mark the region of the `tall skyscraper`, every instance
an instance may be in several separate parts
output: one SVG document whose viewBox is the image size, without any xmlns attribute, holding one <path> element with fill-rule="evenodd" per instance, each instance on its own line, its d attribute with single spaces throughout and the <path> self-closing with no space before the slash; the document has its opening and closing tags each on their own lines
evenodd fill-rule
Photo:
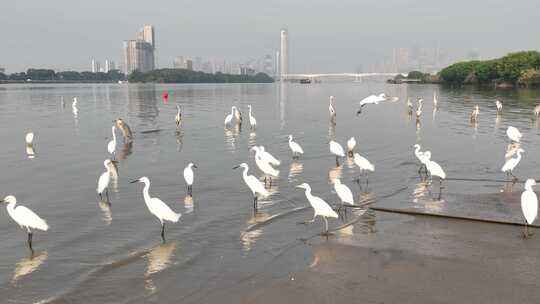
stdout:
<svg viewBox="0 0 540 304">
<path fill-rule="evenodd" d="M 153 26 L 149 25 L 144 25 L 142 29 L 141 28 L 142 39 L 140 40 L 143 40 L 147 42 L 152 45 L 153 48 L 155 48 L 155 35 Z"/>
<path fill-rule="evenodd" d="M 284 80 L 286 75 L 289 73 L 288 66 L 288 35 L 286 30 L 281 30 L 281 37 L 280 58 L 280 75 L 281 80 Z"/>
<path fill-rule="evenodd" d="M 91 69 L 92 73 L 96 73 L 100 71 L 100 63 L 94 59 L 92 59 L 91 64 Z"/>
<path fill-rule="evenodd" d="M 137 36 L 137 40 L 127 40 L 123 42 L 124 52 L 124 73 L 129 74 L 136 70 L 143 72 L 151 71 L 155 69 L 155 35 L 153 26 L 149 25 L 145 25 L 139 32 Z"/>
</svg>

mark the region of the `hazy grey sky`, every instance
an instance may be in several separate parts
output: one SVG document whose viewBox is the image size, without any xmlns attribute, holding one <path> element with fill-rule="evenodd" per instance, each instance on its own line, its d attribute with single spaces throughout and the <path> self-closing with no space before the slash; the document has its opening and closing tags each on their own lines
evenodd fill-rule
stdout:
<svg viewBox="0 0 540 304">
<path fill-rule="evenodd" d="M 90 1 L 70 0 L 0 0 L 2 38 L 0 48 L 0 67 L 6 67 L 9 72 L 22 71 L 29 67 L 48 67 L 56 69 L 90 70 L 90 58 L 104 59 L 108 57 L 120 63 L 123 40 L 135 38 L 136 33 L 143 24 L 155 25 L 159 67 L 171 66 L 174 57 L 180 55 L 241 61 L 272 53 L 279 48 L 279 32 L 282 27 L 289 29 L 291 72 L 339 72 L 354 71 L 359 64 L 366 66 L 390 56 L 394 47 L 434 47 L 438 44 L 451 58 L 460 57 L 475 48 L 483 58 L 497 56 L 513 50 L 540 49 L 540 4 L 539 0 L 492 1 L 462 0 L 313 0 L 309 1 L 291 0 L 194 0 L 190 1 L 166 0 L 139 1 L 131 0 L 94 0 Z"/>
</svg>

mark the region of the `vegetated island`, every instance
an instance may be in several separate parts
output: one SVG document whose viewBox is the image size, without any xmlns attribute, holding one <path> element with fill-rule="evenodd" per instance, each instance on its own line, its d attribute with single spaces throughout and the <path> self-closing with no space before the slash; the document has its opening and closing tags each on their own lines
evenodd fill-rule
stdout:
<svg viewBox="0 0 540 304">
<path fill-rule="evenodd" d="M 126 79 L 125 75 L 118 70 L 112 70 L 106 73 L 100 72 L 95 73 L 91 72 L 66 71 L 56 72 L 51 69 L 39 69 L 31 68 L 25 72 L 21 72 L 9 74 L 0 73 L 0 83 L 114 83 L 119 81 L 123 81 Z"/>
<path fill-rule="evenodd" d="M 128 76 L 128 81 L 136 83 L 215 83 L 270 83 L 274 82 L 274 79 L 264 73 L 258 73 L 254 75 L 245 75 L 227 74 L 219 72 L 212 74 L 184 69 L 159 69 L 144 73 L 135 71 Z"/>
<path fill-rule="evenodd" d="M 523 51 L 509 54 L 500 58 L 489 60 L 479 60 L 460 62 L 451 65 L 443 69 L 436 75 L 425 74 L 417 71 L 409 73 L 407 77 L 399 75 L 395 78 L 387 81 L 393 83 L 439 83 L 451 85 L 474 85 L 489 86 L 499 88 L 530 87 L 536 87 L 540 86 L 540 52 L 536 51 Z"/>
</svg>

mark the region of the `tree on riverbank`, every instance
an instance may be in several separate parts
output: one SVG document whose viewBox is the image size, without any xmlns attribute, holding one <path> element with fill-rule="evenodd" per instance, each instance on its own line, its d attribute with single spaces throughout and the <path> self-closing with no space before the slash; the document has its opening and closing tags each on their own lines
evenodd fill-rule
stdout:
<svg viewBox="0 0 540 304">
<path fill-rule="evenodd" d="M 128 76 L 129 82 L 142 82 L 165 83 L 269 83 L 273 82 L 273 79 L 265 73 L 259 73 L 255 75 L 238 75 L 219 73 L 211 74 L 197 71 L 193 71 L 185 69 L 160 69 L 143 73 L 135 71 Z"/>
<path fill-rule="evenodd" d="M 120 80 L 126 80 L 125 75 L 118 70 L 112 70 L 106 73 L 100 72 L 96 73 L 90 72 L 64 71 L 59 72 L 49 69 L 29 69 L 25 72 L 15 73 L 7 75 L 3 74 L 0 75 L 0 81 L 4 81 L 19 82 L 31 80 L 31 81 L 46 82 L 116 82 Z"/>
<path fill-rule="evenodd" d="M 540 85 L 540 52 L 534 51 L 522 51 L 524 52 L 511 53 L 501 58 L 483 61 L 470 61 L 453 64 L 441 70 L 439 74 L 443 82 L 453 84 L 467 84 L 498 85 L 502 84 L 511 85 Z"/>
</svg>

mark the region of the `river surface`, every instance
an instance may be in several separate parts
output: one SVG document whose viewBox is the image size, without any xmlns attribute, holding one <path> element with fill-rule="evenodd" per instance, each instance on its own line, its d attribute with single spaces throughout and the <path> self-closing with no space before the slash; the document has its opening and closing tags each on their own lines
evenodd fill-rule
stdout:
<svg viewBox="0 0 540 304">
<path fill-rule="evenodd" d="M 292 278 L 308 266 L 318 245 L 327 239 L 319 236 L 322 226 L 320 219 L 309 225 L 297 224 L 313 216 L 303 192 L 296 185 L 308 181 L 316 195 L 333 204 L 338 202 L 331 183 L 331 178 L 338 177 L 352 189 L 358 202 L 391 207 L 436 201 L 433 212 L 441 212 L 461 196 L 522 192 L 522 184 L 501 183 L 506 177 L 501 171 L 508 142 L 505 131 L 510 124 L 522 130 L 523 159 L 514 172 L 519 178 L 539 177 L 540 151 L 538 125 L 531 120 L 532 107 L 540 101 L 540 92 L 527 90 L 489 91 L 445 88 L 428 85 L 389 85 L 377 82 L 360 83 L 188 85 L 0 85 L 0 194 L 15 194 L 19 203 L 31 208 L 50 223 L 50 231 L 34 233 L 34 255 L 29 254 L 25 234 L 9 217 L 3 206 L 0 212 L 0 296 L 5 303 L 195 303 L 214 302 L 219 294 L 239 294 L 277 279 Z M 250 165 L 249 173 L 261 176 L 248 147 L 262 145 L 281 161 L 279 178 L 272 183 L 269 198 L 261 200 L 258 212 L 252 209 L 252 195 L 242 180 L 241 171 L 231 169 L 243 161 Z M 376 233 L 374 228 L 392 225 L 399 217 L 378 217 L 371 209 L 348 210 L 343 219 L 330 219 L 331 241 L 355 245 L 353 234 Z M 135 133 L 132 145 L 124 144 L 119 131 L 117 148 L 118 178 L 111 180 L 109 205 L 96 196 L 97 179 L 103 171 L 114 118 L 123 118 Z M 369 174 L 369 184 L 352 181 L 360 174 L 350 158 L 337 167 L 329 152 L 328 141 L 333 138 L 344 146 L 351 135 L 358 141 L 356 150 L 375 164 L 376 171 Z M 159 221 L 148 212 L 143 200 L 142 185 L 128 182 L 141 176 L 148 176 L 152 182 L 149 192 L 183 215 L 177 224 L 167 224 L 166 243 L 161 242 Z M 415 142 L 432 151 L 432 158 L 444 168 L 449 178 L 439 198 L 438 181 L 428 188 L 418 177 L 418 164 L 412 152 Z M 366 106 L 360 116 L 356 115 L 359 100 L 368 95 L 382 93 L 399 97 L 399 101 Z M 232 105 L 239 107 L 244 116 L 244 125 L 224 129 L 223 122 Z M 187 196 L 182 171 L 189 162 L 197 164 L 192 198 Z M 417 97 L 424 97 L 424 108 L 419 123 L 407 114 L 407 96 L 415 103 Z M 296 161 L 292 159 L 287 140 L 291 133 L 306 153 Z M 329 122 L 328 98 L 334 95 L 338 121 L 334 128 Z M 258 124 L 256 130 L 249 130 L 247 104 L 251 104 Z M 35 132 L 34 151 L 26 150 L 24 136 L 30 130 Z M 181 104 L 183 129 L 177 133 L 175 124 L 176 104 Z M 477 123 L 470 124 L 469 115 L 476 103 L 481 107 Z M 496 115 L 495 99 L 503 100 L 503 115 Z M 439 108 L 434 111 L 433 93 L 438 95 Z M 73 96 L 78 98 L 77 111 L 71 105 Z M 169 93 L 168 101 L 161 98 L 164 91 Z M 519 213 L 518 204 L 511 211 Z"/>
</svg>

